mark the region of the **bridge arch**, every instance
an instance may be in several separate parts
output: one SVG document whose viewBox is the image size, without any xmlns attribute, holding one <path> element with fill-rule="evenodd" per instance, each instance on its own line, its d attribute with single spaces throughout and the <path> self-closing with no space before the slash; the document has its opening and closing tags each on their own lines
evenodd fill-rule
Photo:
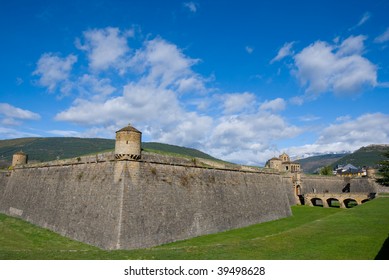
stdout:
<svg viewBox="0 0 389 280">
<path fill-rule="evenodd" d="M 314 197 L 316 198 L 312 198 L 311 201 L 312 205 L 315 206 L 324 207 L 324 204 L 322 199 L 320 198 Z"/>
<path fill-rule="evenodd" d="M 329 198 L 326 200 L 329 207 L 341 208 L 339 207 L 341 206 L 340 203 L 339 199 L 331 197 L 332 198 Z"/>
<path fill-rule="evenodd" d="M 344 206 L 347 208 L 351 208 L 358 205 L 358 203 L 355 199 L 349 198 L 347 200 L 346 198 L 343 202 Z"/>
</svg>

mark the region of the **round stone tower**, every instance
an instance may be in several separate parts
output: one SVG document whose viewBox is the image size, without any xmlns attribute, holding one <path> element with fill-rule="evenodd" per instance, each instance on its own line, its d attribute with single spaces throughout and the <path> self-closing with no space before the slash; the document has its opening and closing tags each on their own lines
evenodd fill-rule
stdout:
<svg viewBox="0 0 389 280">
<path fill-rule="evenodd" d="M 12 162 L 12 166 L 27 164 L 27 154 L 25 154 L 25 153 L 21 151 L 16 153 L 13 156 Z"/>
<path fill-rule="evenodd" d="M 115 158 L 118 160 L 139 160 L 141 157 L 141 132 L 129 124 L 129 125 L 121 129 L 116 132 L 115 153 Z"/>
</svg>

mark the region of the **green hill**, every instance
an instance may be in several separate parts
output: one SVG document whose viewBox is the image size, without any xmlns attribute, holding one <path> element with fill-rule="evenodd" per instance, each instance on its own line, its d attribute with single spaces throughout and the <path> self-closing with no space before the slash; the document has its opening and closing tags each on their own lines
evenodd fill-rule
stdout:
<svg viewBox="0 0 389 280">
<path fill-rule="evenodd" d="M 24 138 L 5 140 L 0 140 L 0 165 L 4 166 L 9 166 L 12 160 L 12 155 L 17 152 L 22 150 L 23 152 L 27 153 L 29 157 L 29 161 L 34 161 L 43 162 L 58 159 L 71 158 L 87 154 L 91 154 L 113 150 L 115 146 L 115 140 L 111 139 L 89 138 L 61 137 L 51 137 L 49 138 Z M 146 151 L 165 153 L 216 160 L 214 157 L 195 149 L 159 143 L 151 142 L 149 143 L 142 143 L 142 148 Z"/>
<path fill-rule="evenodd" d="M 341 159 L 347 155 L 349 154 L 325 154 L 327 155 L 314 156 L 298 160 L 297 162 L 299 162 L 301 166 L 301 169 L 306 173 L 314 173 L 316 170 L 321 168 L 325 166 L 331 165 L 335 162 Z"/>
<path fill-rule="evenodd" d="M 332 164 L 331 166 L 334 167 L 339 164 L 342 165 L 351 164 L 357 167 L 369 166 L 370 167 L 376 167 L 380 161 L 386 160 L 384 153 L 389 150 L 389 145 L 370 145 L 365 147 L 362 147 L 354 152 L 343 157 Z"/>
<path fill-rule="evenodd" d="M 298 160 L 301 165 L 302 170 L 306 173 L 314 173 L 316 170 L 329 165 L 333 168 L 338 165 L 342 165 L 351 164 L 357 167 L 361 167 L 365 166 L 372 167 L 377 167 L 378 162 L 385 160 L 384 153 L 389 150 L 389 145 L 368 145 L 370 146 L 363 147 L 349 154 L 329 154 L 317 156 L 310 157 Z"/>
</svg>

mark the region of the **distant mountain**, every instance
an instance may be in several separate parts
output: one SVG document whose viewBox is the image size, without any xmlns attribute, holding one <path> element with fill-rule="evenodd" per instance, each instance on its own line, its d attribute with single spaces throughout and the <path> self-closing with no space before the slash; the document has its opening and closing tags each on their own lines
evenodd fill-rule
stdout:
<svg viewBox="0 0 389 280">
<path fill-rule="evenodd" d="M 331 165 L 335 162 L 341 159 L 347 155 L 349 154 L 325 154 L 327 155 L 322 155 L 309 157 L 302 159 L 296 161 L 300 163 L 301 169 L 306 173 L 315 173 L 315 171 L 325 166 Z"/>
<path fill-rule="evenodd" d="M 389 150 L 389 145 L 368 145 L 370 146 L 362 147 L 351 154 L 347 155 L 331 164 L 334 167 L 339 164 L 343 165 L 347 164 L 351 164 L 357 167 L 369 166 L 370 167 L 376 167 L 379 162 L 386 159 L 383 154 Z"/>
<path fill-rule="evenodd" d="M 71 158 L 83 155 L 105 152 L 114 150 L 115 144 L 115 140 L 111 139 L 89 138 L 61 137 L 51 137 L 47 138 L 24 138 L 4 140 L 0 140 L 0 166 L 10 166 L 12 159 L 12 155 L 17 152 L 22 151 L 29 155 L 29 161 L 36 161 L 41 162 L 59 159 Z M 198 157 L 213 160 L 217 160 L 217 159 L 207 154 L 195 149 L 153 142 L 148 143 L 144 142 L 142 145 L 142 149 L 153 152 L 173 154 L 191 157 Z"/>
<path fill-rule="evenodd" d="M 369 145 L 369 146 L 360 148 L 352 153 L 342 154 L 330 154 L 308 157 L 303 159 L 297 160 L 301 165 L 301 167 L 305 173 L 313 173 L 317 170 L 325 166 L 329 165 L 334 168 L 337 165 L 342 165 L 351 164 L 357 167 L 369 166 L 370 167 L 376 167 L 379 162 L 386 159 L 383 155 L 384 152 L 389 150 L 389 145 Z"/>
</svg>

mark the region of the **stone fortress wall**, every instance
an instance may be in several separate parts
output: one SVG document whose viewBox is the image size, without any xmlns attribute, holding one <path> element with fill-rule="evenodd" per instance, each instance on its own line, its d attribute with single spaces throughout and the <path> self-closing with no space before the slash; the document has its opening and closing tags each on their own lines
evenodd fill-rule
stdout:
<svg viewBox="0 0 389 280">
<path fill-rule="evenodd" d="M 291 212 L 287 194 L 278 172 L 264 172 L 259 169 L 218 163 L 216 167 L 210 166 L 210 162 L 203 162 L 199 159 L 178 158 L 154 154 L 142 153 L 141 158 L 132 157 L 133 154 L 120 153 L 120 160 L 116 152 L 36 164 L 18 165 L 11 171 L 0 174 L 0 212 L 20 218 L 77 240 L 107 249 L 130 249 L 148 247 L 174 241 L 245 226 L 290 216 Z"/>
<path fill-rule="evenodd" d="M 208 160 L 180 158 L 141 152 L 139 146 L 127 141 L 141 138 L 133 135 L 119 135 L 122 142 L 115 152 L 36 164 L 16 165 L 12 171 L 0 173 L 0 212 L 18 217 L 71 238 L 106 249 L 129 249 L 149 247 L 161 244 L 277 219 L 292 215 L 290 205 L 298 204 L 298 193 L 310 192 L 313 188 L 318 192 L 341 190 L 345 184 L 344 178 L 322 178 L 272 170 L 226 164 L 219 162 L 213 163 Z M 366 179 L 351 179 L 351 191 L 374 192 L 376 186 Z M 125 134 L 141 133 L 128 127 L 117 132 Z"/>
<path fill-rule="evenodd" d="M 348 178 L 336 176 L 321 176 L 317 175 L 311 176 L 307 175 L 303 175 L 301 178 L 301 189 L 302 193 L 342 193 L 342 190 L 347 186 L 345 185 L 350 184 L 350 193 L 376 193 L 378 186 L 374 179 L 358 177 L 354 178 Z"/>
</svg>

